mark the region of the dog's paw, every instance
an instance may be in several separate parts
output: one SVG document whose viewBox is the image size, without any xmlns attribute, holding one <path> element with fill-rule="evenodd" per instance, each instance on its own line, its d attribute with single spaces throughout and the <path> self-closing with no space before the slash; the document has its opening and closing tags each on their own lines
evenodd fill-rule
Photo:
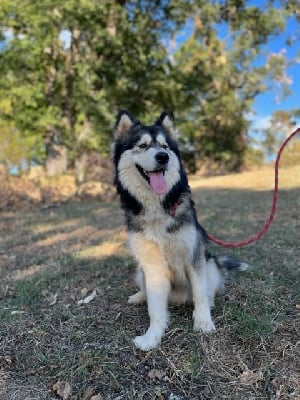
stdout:
<svg viewBox="0 0 300 400">
<path fill-rule="evenodd" d="M 215 325 L 211 319 L 206 319 L 194 317 L 194 328 L 193 326 L 194 331 L 198 332 L 199 331 L 205 333 L 212 333 L 216 331 Z"/>
<path fill-rule="evenodd" d="M 146 297 L 144 292 L 140 291 L 135 294 L 129 297 L 128 299 L 128 303 L 131 304 L 140 304 L 145 302 L 146 301 Z"/>
<path fill-rule="evenodd" d="M 136 336 L 134 340 L 134 343 L 136 347 L 144 351 L 148 351 L 158 346 L 159 345 L 161 340 L 156 337 L 151 335 L 151 336 L 146 333 L 146 334 L 140 336 Z"/>
</svg>

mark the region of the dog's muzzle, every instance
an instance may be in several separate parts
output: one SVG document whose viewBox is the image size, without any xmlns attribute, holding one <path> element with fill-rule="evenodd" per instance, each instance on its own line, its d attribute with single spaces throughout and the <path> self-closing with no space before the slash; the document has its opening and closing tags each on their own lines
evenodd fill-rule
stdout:
<svg viewBox="0 0 300 400">
<path fill-rule="evenodd" d="M 161 152 L 158 152 L 155 156 L 156 161 L 161 165 L 164 166 L 168 163 L 169 159 L 169 157 L 168 153 L 160 151 Z"/>
<path fill-rule="evenodd" d="M 167 152 L 160 151 L 155 154 L 155 159 L 157 163 L 155 170 L 149 171 L 144 170 L 143 168 L 136 164 L 137 169 L 146 180 L 157 195 L 164 195 L 167 190 L 167 183 L 164 175 L 167 169 L 167 165 L 169 161 L 169 156 Z"/>
</svg>

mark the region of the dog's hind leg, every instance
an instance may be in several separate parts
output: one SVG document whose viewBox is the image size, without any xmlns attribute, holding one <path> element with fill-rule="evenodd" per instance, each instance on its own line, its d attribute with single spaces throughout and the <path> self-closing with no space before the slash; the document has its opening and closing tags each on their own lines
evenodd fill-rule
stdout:
<svg viewBox="0 0 300 400">
<path fill-rule="evenodd" d="M 144 335 L 138 336 L 134 339 L 135 346 L 142 350 L 147 351 L 159 345 L 168 323 L 168 299 L 170 291 L 170 274 L 167 263 L 158 245 L 153 242 L 146 239 L 140 234 L 131 235 L 130 242 L 131 247 L 143 270 L 145 283 L 148 309 L 148 313 L 150 318 L 150 326 Z"/>
<path fill-rule="evenodd" d="M 140 304 L 145 302 L 146 300 L 146 289 L 143 271 L 142 270 L 140 266 L 139 265 L 136 272 L 135 281 L 140 290 L 136 293 L 128 298 L 128 303 L 131 304 Z"/>
<path fill-rule="evenodd" d="M 128 300 L 128 304 L 141 304 L 145 302 L 146 300 L 146 293 L 142 291 L 139 291 L 133 295 L 129 296 Z"/>
<path fill-rule="evenodd" d="M 193 316 L 194 320 L 194 331 L 202 331 L 203 333 L 207 333 L 215 331 L 215 327 L 213 322 L 211 316 L 210 306 L 212 301 L 206 268 L 206 264 L 205 260 L 202 261 L 196 266 L 190 265 L 189 272 L 190 281 L 192 289 L 194 308 Z"/>
</svg>

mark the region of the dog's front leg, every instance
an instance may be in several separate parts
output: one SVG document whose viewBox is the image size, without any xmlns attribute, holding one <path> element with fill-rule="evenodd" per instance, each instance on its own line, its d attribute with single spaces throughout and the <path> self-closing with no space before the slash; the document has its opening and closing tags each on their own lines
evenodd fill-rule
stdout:
<svg viewBox="0 0 300 400">
<path fill-rule="evenodd" d="M 153 242 L 146 239 L 140 234 L 135 234 L 130 240 L 130 244 L 133 251 L 139 262 L 144 274 L 148 311 L 150 319 L 150 326 L 144 335 L 138 336 L 134 339 L 135 346 L 142 350 L 147 351 L 158 346 L 165 331 L 168 321 L 168 299 L 170 291 L 170 277 L 167 263 L 159 247 Z"/>
<path fill-rule="evenodd" d="M 207 333 L 215 331 L 215 327 L 211 317 L 210 304 L 210 298 L 208 280 L 207 282 L 206 264 L 205 259 L 203 262 L 199 262 L 199 265 L 191 265 L 189 270 L 189 274 L 190 278 L 193 296 L 194 308 L 193 316 L 194 320 L 194 331 L 202 331 L 203 333 Z"/>
<path fill-rule="evenodd" d="M 153 265 L 144 266 L 148 311 L 150 319 L 150 325 L 145 335 L 137 336 L 134 340 L 135 345 L 142 350 L 147 351 L 158 346 L 167 327 L 168 319 L 168 313 L 167 309 L 168 303 L 168 298 L 170 290 L 170 283 L 166 276 L 161 276 L 161 267 L 157 267 Z"/>
</svg>

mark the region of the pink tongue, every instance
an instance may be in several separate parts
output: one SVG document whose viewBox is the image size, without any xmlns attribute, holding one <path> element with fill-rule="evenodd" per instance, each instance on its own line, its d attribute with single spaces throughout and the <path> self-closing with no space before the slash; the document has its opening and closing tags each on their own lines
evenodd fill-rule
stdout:
<svg viewBox="0 0 300 400">
<path fill-rule="evenodd" d="M 167 184 L 164 176 L 162 172 L 150 172 L 148 173 L 150 180 L 150 184 L 152 188 L 155 192 L 156 194 L 161 195 L 165 194 L 167 189 Z"/>
</svg>

